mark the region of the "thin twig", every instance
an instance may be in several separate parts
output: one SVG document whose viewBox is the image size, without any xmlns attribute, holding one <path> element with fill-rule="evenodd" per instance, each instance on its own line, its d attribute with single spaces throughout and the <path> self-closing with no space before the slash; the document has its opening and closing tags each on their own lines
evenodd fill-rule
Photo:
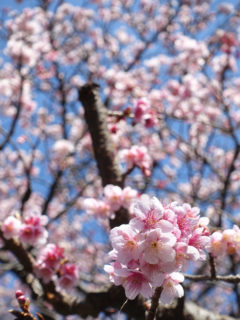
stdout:
<svg viewBox="0 0 240 320">
<path fill-rule="evenodd" d="M 153 320 L 155 316 L 159 302 L 159 299 L 162 291 L 162 287 L 158 287 L 158 289 L 157 287 L 151 301 L 151 305 L 147 318 L 147 320 Z"/>
</svg>

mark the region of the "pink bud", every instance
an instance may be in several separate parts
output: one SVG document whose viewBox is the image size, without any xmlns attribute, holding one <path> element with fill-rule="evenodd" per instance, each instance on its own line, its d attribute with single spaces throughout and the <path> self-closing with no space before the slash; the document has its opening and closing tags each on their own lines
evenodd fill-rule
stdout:
<svg viewBox="0 0 240 320">
<path fill-rule="evenodd" d="M 18 297 L 18 302 L 20 305 L 21 306 L 25 305 L 26 301 L 26 297 L 24 295 L 20 295 L 22 296 Z"/>
<path fill-rule="evenodd" d="M 17 299 L 22 296 L 24 296 L 24 294 L 22 290 L 17 290 L 15 294 L 15 295 Z"/>
</svg>

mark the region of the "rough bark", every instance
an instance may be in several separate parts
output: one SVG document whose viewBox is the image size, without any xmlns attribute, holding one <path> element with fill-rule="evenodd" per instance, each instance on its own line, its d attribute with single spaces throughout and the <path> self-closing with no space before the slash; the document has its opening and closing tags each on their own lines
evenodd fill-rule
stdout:
<svg viewBox="0 0 240 320">
<path fill-rule="evenodd" d="M 94 83 L 88 83 L 82 87 L 79 92 L 79 98 L 83 105 L 85 113 L 85 118 L 91 135 L 94 154 L 102 181 L 103 186 L 110 184 L 117 185 L 121 187 L 123 186 L 122 175 L 119 165 L 116 159 L 114 149 L 107 125 L 107 109 L 102 103 L 99 97 L 99 86 Z"/>
<path fill-rule="evenodd" d="M 99 95 L 99 86 L 94 83 L 88 83 L 79 90 L 79 99 L 84 107 L 85 117 L 89 130 L 91 136 L 94 154 L 100 176 L 102 180 L 102 185 L 105 186 L 111 184 L 123 187 L 123 176 L 121 172 L 119 163 L 117 162 L 116 155 L 111 138 L 111 136 L 107 126 L 107 110 L 101 101 Z M 127 209 L 122 208 L 115 213 L 115 218 L 110 220 L 110 227 L 112 228 L 128 222 L 129 220 L 129 215 Z"/>
</svg>

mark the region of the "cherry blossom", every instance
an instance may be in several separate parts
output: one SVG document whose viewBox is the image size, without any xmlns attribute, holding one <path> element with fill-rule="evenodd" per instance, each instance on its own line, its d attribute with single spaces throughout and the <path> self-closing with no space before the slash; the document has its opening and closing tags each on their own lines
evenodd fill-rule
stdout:
<svg viewBox="0 0 240 320">
<path fill-rule="evenodd" d="M 9 217 L 5 219 L 1 227 L 3 234 L 6 239 L 10 239 L 14 237 L 19 235 L 20 230 L 21 226 L 21 221 L 17 218 L 13 216 L 9 216 Z"/>
<path fill-rule="evenodd" d="M 179 283 L 183 282 L 184 278 L 182 274 L 174 272 L 174 273 L 169 274 L 165 279 L 163 285 L 163 289 L 161 293 L 160 300 L 162 303 L 167 304 L 171 303 L 175 297 L 181 298 L 184 294 L 184 291 L 182 286 Z"/>
<path fill-rule="evenodd" d="M 112 229 L 110 238 L 112 243 L 114 244 L 114 248 L 118 253 L 118 258 L 121 263 L 128 264 L 129 261 L 133 259 L 134 260 L 138 260 L 140 256 L 140 251 L 138 237 L 138 232 L 134 230 L 128 225 L 122 225 L 122 226 Z"/>
<path fill-rule="evenodd" d="M 72 288 L 77 285 L 78 275 L 78 269 L 76 265 L 75 264 L 65 263 L 67 264 L 63 264 L 60 269 L 60 274 L 59 285 L 61 288 L 68 289 Z"/>
<path fill-rule="evenodd" d="M 46 231 L 45 226 L 47 223 L 48 219 L 46 216 L 42 216 L 38 213 L 33 213 L 31 214 L 25 218 L 21 226 L 19 236 L 20 240 L 25 244 L 38 245 L 44 244 L 47 240 L 48 234 L 47 229 Z"/>
<path fill-rule="evenodd" d="M 104 192 L 105 200 L 109 205 L 113 211 L 117 211 L 121 206 L 122 200 L 122 191 L 120 187 L 111 185 L 107 185 L 104 189 Z"/>
<path fill-rule="evenodd" d="M 105 271 L 110 274 L 110 279 L 117 285 L 122 285 L 128 298 L 133 299 L 140 293 L 145 297 L 152 296 L 154 292 L 153 288 L 162 287 L 160 299 L 163 303 L 171 303 L 174 298 L 183 296 L 184 292 L 180 283 L 184 281 L 184 276 L 181 272 L 187 269 L 189 261 L 196 261 L 202 259 L 206 259 L 206 249 L 210 241 L 208 229 L 207 230 L 208 219 L 204 218 L 201 220 L 199 214 L 199 209 L 188 204 L 184 204 L 180 205 L 175 202 L 164 207 L 157 198 L 151 198 L 143 195 L 133 206 L 133 216 L 128 225 L 123 225 L 113 228 L 110 233 L 110 239 L 114 250 L 110 253 L 110 257 L 115 261 L 111 265 L 105 267 Z M 177 228 L 179 232 L 175 232 Z M 150 294 L 150 287 L 152 291 Z"/>
</svg>

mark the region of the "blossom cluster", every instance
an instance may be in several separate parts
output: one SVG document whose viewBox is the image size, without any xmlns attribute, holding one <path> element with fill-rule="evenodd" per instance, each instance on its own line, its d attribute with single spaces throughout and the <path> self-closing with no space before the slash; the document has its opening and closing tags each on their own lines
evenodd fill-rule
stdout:
<svg viewBox="0 0 240 320">
<path fill-rule="evenodd" d="M 18 237 L 21 243 L 29 245 L 37 246 L 45 244 L 48 236 L 48 233 L 45 227 L 48 221 L 47 216 L 42 216 L 39 212 L 34 212 L 25 217 L 22 222 L 18 217 L 12 216 L 8 216 L 4 221 L 1 228 L 5 239 L 10 239 L 14 237 Z"/>
<path fill-rule="evenodd" d="M 49 243 L 39 253 L 35 267 L 35 272 L 37 276 L 44 280 L 43 282 L 47 283 L 51 280 L 55 280 L 57 274 L 59 275 L 58 284 L 60 288 L 69 289 L 73 288 L 76 284 L 78 279 L 78 269 L 76 265 L 72 263 L 66 263 L 66 259 L 64 256 L 64 249 L 59 247 L 58 245 L 53 244 Z"/>
<path fill-rule="evenodd" d="M 157 116 L 157 115 L 153 108 L 151 108 L 150 103 L 146 98 L 142 98 L 137 100 L 134 106 L 134 119 L 137 123 L 139 122 L 143 123 L 146 128 L 151 128 L 157 124 L 158 123 Z"/>
<path fill-rule="evenodd" d="M 42 279 L 44 283 L 46 283 L 52 280 L 57 280 L 58 289 L 71 289 L 76 285 L 78 278 L 78 269 L 76 265 L 72 263 L 69 263 L 64 255 L 64 249 L 54 244 L 46 244 L 48 233 L 45 227 L 48 221 L 48 218 L 37 213 L 31 213 L 21 221 L 19 217 L 10 216 L 5 219 L 1 227 L 2 232 L 5 239 L 18 238 L 23 245 L 30 245 L 37 248 L 41 247 L 35 265 L 35 272 L 38 277 Z"/>
<path fill-rule="evenodd" d="M 152 158 L 150 157 L 148 149 L 144 146 L 133 145 L 130 149 L 124 149 L 120 150 L 119 155 L 120 160 L 126 163 L 127 169 L 131 169 L 135 166 L 139 167 L 146 176 L 150 176 L 151 172 L 152 164 Z"/>
<path fill-rule="evenodd" d="M 138 194 L 137 191 L 129 187 L 122 189 L 118 186 L 110 185 L 105 186 L 103 190 L 103 199 L 99 200 L 92 198 L 86 198 L 83 203 L 83 206 L 87 213 L 95 215 L 96 217 L 100 217 L 105 218 L 109 216 L 122 207 L 129 209 L 133 201 L 137 198 Z"/>
<path fill-rule="evenodd" d="M 238 226 L 234 225 L 232 229 L 227 229 L 223 231 L 215 231 L 211 236 L 211 242 L 210 251 L 212 256 L 216 258 L 220 258 L 228 254 L 233 255 L 233 254 L 238 258 L 236 259 L 240 259 L 240 230 Z"/>
<path fill-rule="evenodd" d="M 133 217 L 128 224 L 122 225 L 111 230 L 110 238 L 113 249 L 110 253 L 110 257 L 114 260 L 110 265 L 105 265 L 105 271 L 109 273 L 110 279 L 116 285 L 122 285 L 128 298 L 133 299 L 140 293 L 146 298 L 151 297 L 157 287 L 162 287 L 160 299 L 161 303 L 170 303 L 174 298 L 184 296 L 183 288 L 180 283 L 185 279 L 181 271 L 186 271 L 189 261 L 205 260 L 205 250 L 208 246 L 210 241 L 208 228 L 208 218 L 200 218 L 198 208 L 192 207 L 188 204 L 180 205 L 174 202 L 164 207 L 157 198 L 153 197 L 142 196 L 133 206 Z"/>
</svg>

